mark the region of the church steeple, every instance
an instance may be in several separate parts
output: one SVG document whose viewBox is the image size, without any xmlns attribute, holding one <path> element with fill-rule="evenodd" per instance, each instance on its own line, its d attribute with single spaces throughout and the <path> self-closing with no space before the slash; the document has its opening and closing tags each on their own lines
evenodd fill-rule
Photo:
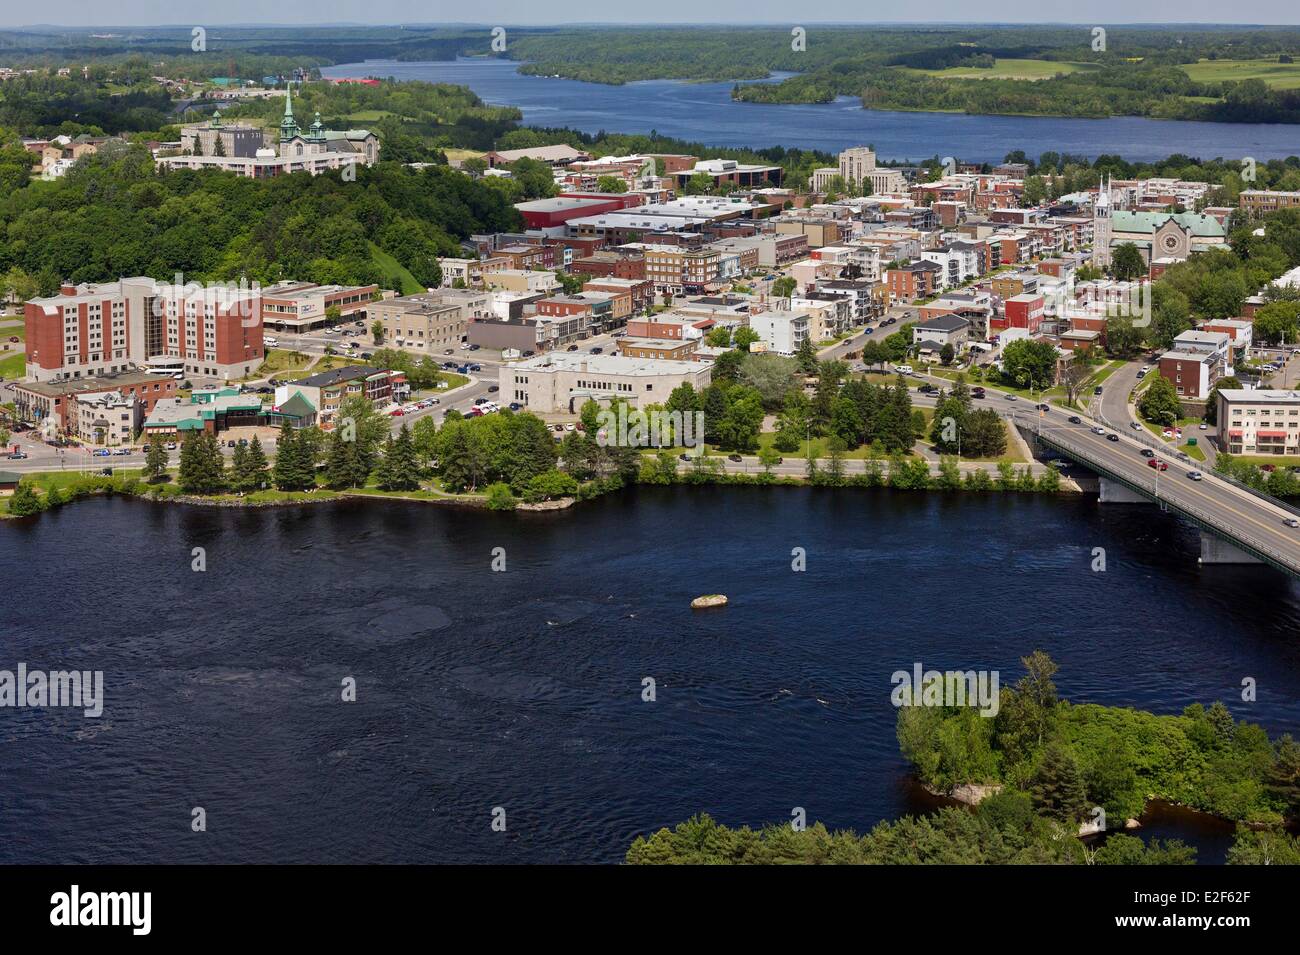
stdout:
<svg viewBox="0 0 1300 955">
<path fill-rule="evenodd" d="M 324 129 L 319 112 L 317 111 L 314 116 L 314 120 L 310 127 L 310 138 L 314 141 L 321 141 L 325 138 L 323 134 Z"/>
<path fill-rule="evenodd" d="M 299 135 L 300 131 L 293 114 L 291 98 L 292 83 L 286 85 L 286 102 L 284 114 L 280 126 L 280 139 L 282 143 Z"/>
</svg>

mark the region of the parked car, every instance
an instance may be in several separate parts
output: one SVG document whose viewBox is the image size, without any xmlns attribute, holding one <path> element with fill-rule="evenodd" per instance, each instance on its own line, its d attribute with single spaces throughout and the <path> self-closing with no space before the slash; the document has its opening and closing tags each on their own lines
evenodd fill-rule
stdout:
<svg viewBox="0 0 1300 955">
<path fill-rule="evenodd" d="M 565 431 L 571 432 L 576 429 L 576 425 L 573 423 L 568 423 L 564 425 Z"/>
<path fill-rule="evenodd" d="M 553 429 L 557 432 L 563 432 L 565 429 L 563 424 L 556 424 Z"/>
<path fill-rule="evenodd" d="M 102 448 L 92 451 L 93 456 L 108 456 L 112 453 L 107 449 Z"/>
<path fill-rule="evenodd" d="M 362 352 L 360 356 L 363 359 L 369 359 L 373 357 L 372 352 Z"/>
<path fill-rule="evenodd" d="M 480 350 L 481 346 L 477 344 L 470 344 L 469 348 L 471 351 Z"/>
<path fill-rule="evenodd" d="M 570 344 L 567 349 L 568 352 L 577 351 L 579 347 L 577 344 Z"/>
<path fill-rule="evenodd" d="M 489 399 L 485 397 L 481 396 L 474 399 L 474 405 L 482 405 L 487 403 Z"/>
<path fill-rule="evenodd" d="M 166 442 L 164 446 L 166 451 L 173 451 L 177 449 L 177 445 L 176 442 L 170 441 Z"/>
<path fill-rule="evenodd" d="M 522 407 L 521 403 L 515 402 L 511 402 L 508 406 L 510 410 L 515 411 L 519 411 Z"/>
<path fill-rule="evenodd" d="M 134 449 L 125 447 L 119 448 L 114 451 L 114 454 L 121 456 L 126 455 L 130 455 L 134 453 Z"/>
<path fill-rule="evenodd" d="M 1094 388 L 1093 395 L 1101 395 L 1103 392 L 1103 386 L 1099 385 Z"/>
<path fill-rule="evenodd" d="M 23 460 L 28 458 L 28 454 L 20 450 L 9 453 L 7 457 L 11 460 Z"/>
<path fill-rule="evenodd" d="M 1200 423 L 1198 427 L 1201 431 L 1208 430 L 1209 425 L 1205 423 Z"/>
<path fill-rule="evenodd" d="M 488 390 L 490 393 L 499 392 L 499 385 L 493 385 L 489 386 Z"/>
<path fill-rule="evenodd" d="M 1137 431 L 1143 430 L 1143 427 L 1141 423 L 1136 421 L 1130 423 L 1131 429 Z"/>
<path fill-rule="evenodd" d="M 594 355 L 598 355 L 603 353 L 603 348 L 599 347 L 593 347 L 590 353 Z"/>
<path fill-rule="evenodd" d="M 401 408 L 397 408 L 390 412 L 390 416 L 395 417 L 400 417 L 404 416 L 405 412 Z"/>
<path fill-rule="evenodd" d="M 683 453 L 679 455 L 679 459 L 687 462 L 691 461 L 691 454 Z"/>
<path fill-rule="evenodd" d="M 529 349 L 522 352 L 522 357 L 530 357 L 536 354 L 534 350 Z"/>
<path fill-rule="evenodd" d="M 453 355 L 454 353 L 454 349 L 449 348 L 444 350 L 444 355 Z"/>
</svg>

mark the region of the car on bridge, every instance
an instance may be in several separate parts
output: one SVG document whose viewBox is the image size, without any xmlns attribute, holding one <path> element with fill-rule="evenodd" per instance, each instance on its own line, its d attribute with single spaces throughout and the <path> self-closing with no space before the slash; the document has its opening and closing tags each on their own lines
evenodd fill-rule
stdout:
<svg viewBox="0 0 1300 955">
<path fill-rule="evenodd" d="M 1095 426 L 1089 429 L 1091 432 L 1100 436 L 1105 436 L 1106 434 L 1105 429 L 1099 426 Z"/>
<path fill-rule="evenodd" d="M 1078 415 L 1073 415 L 1068 418 L 1069 423 L 1076 424 L 1082 424 L 1082 420 Z"/>
<path fill-rule="evenodd" d="M 1149 458 L 1154 458 L 1155 452 L 1150 449 L 1144 448 L 1140 450 L 1140 454 L 1144 457 Z"/>
<path fill-rule="evenodd" d="M 1194 481 L 1199 481 L 1203 480 L 1203 473 L 1197 470 L 1192 470 L 1187 473 L 1188 478 Z"/>
<path fill-rule="evenodd" d="M 1166 462 L 1157 460 L 1153 457 L 1147 462 L 1149 466 L 1160 471 L 1167 471 L 1169 466 Z"/>
<path fill-rule="evenodd" d="M 1114 433 L 1106 434 L 1106 439 L 1109 441 L 1118 443 L 1120 439 L 1118 434 Z"/>
<path fill-rule="evenodd" d="M 1293 517 L 1284 520 L 1284 524 L 1289 527 L 1295 528 L 1300 526 L 1300 521 Z"/>
</svg>

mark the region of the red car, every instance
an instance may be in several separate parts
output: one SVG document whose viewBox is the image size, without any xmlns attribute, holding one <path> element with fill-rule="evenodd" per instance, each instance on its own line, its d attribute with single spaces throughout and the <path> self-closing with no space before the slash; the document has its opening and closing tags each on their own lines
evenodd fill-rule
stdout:
<svg viewBox="0 0 1300 955">
<path fill-rule="evenodd" d="M 404 416 L 405 412 L 401 408 L 397 408 L 390 412 L 390 416 L 397 417 Z"/>
<path fill-rule="evenodd" d="M 1152 458 L 1147 461 L 1149 467 L 1155 468 L 1161 471 L 1167 471 L 1169 466 L 1166 462 L 1160 461 L 1154 458 Z"/>
</svg>

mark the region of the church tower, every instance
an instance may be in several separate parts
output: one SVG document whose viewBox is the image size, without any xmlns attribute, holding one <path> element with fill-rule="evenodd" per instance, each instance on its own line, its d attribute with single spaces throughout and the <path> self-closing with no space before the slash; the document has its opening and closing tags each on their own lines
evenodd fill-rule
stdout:
<svg viewBox="0 0 1300 955">
<path fill-rule="evenodd" d="M 293 115 L 291 97 L 291 83 L 286 86 L 286 102 L 284 114 L 280 126 L 280 140 L 281 146 L 301 133 Z"/>
<path fill-rule="evenodd" d="M 1094 205 L 1093 226 L 1094 226 L 1092 263 L 1099 267 L 1108 267 L 1111 262 L 1111 253 L 1110 246 L 1112 235 L 1112 223 L 1111 219 L 1112 207 L 1110 181 L 1109 177 L 1100 185 L 1098 197 Z"/>
</svg>

